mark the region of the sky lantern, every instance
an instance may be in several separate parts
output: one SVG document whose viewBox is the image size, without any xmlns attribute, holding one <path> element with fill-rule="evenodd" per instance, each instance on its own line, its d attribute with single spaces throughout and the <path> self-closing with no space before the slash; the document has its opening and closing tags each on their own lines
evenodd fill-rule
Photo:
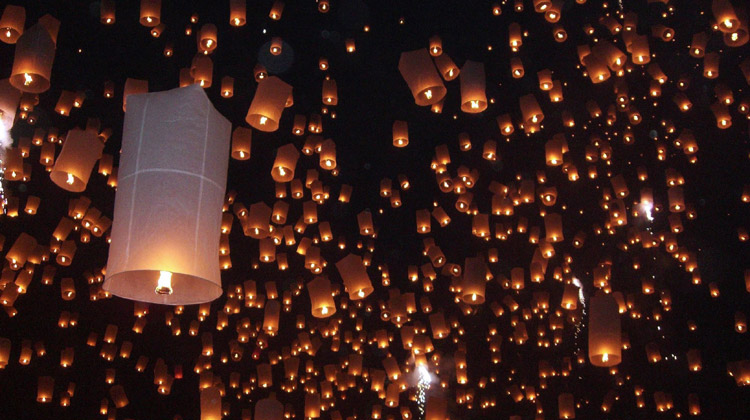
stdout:
<svg viewBox="0 0 750 420">
<path fill-rule="evenodd" d="M 140 21 L 141 25 L 148 27 L 155 27 L 161 23 L 161 0 L 141 0 L 140 5 Z"/>
<path fill-rule="evenodd" d="M 487 107 L 487 100 L 485 90 L 485 77 L 484 64 L 480 62 L 467 61 L 461 70 L 460 78 L 461 94 L 461 111 L 469 113 L 478 113 L 484 111 Z"/>
<path fill-rule="evenodd" d="M 278 130 L 281 115 L 287 100 L 292 91 L 292 87 L 284 82 L 276 76 L 270 76 L 265 78 L 259 83 L 246 117 L 246 122 L 258 130 L 268 132 L 272 132 Z"/>
<path fill-rule="evenodd" d="M 11 85 L 20 91 L 32 93 L 41 93 L 47 91 L 50 87 L 51 72 L 55 56 L 56 47 L 55 42 L 45 27 L 38 23 L 22 33 L 15 44 L 15 54 L 10 79 Z"/>
<path fill-rule="evenodd" d="M 431 105 L 440 101 L 445 95 L 447 91 L 433 64 L 427 49 L 421 49 L 402 53 L 400 57 L 398 67 L 400 72 L 410 89 L 417 105 L 422 106 Z"/>
<path fill-rule="evenodd" d="M 207 104 L 208 100 L 200 87 L 193 86 L 164 92 L 132 96 L 131 111 L 126 114 L 123 138 L 123 151 L 120 162 L 119 183 L 106 278 L 104 288 L 111 293 L 134 300 L 175 305 L 211 301 L 221 294 L 218 264 L 221 211 L 224 193 L 231 124 Z M 206 124 L 203 131 L 185 130 L 185 121 Z M 201 159 L 195 159 L 191 154 L 200 152 Z M 192 194 L 202 194 L 197 202 Z M 134 218 L 141 220 L 136 224 L 129 222 Z M 155 176 L 160 182 L 148 182 Z"/>
<path fill-rule="evenodd" d="M 52 181 L 62 188 L 70 191 L 79 192 L 85 190 L 89 178 L 94 165 L 101 156 L 104 146 L 98 138 L 96 132 L 89 130 L 82 130 L 76 129 L 69 132 L 67 138 L 60 153 L 50 174 Z"/>
<path fill-rule="evenodd" d="M 8 44 L 15 44 L 20 36 L 23 34 L 26 17 L 26 12 L 23 6 L 10 5 L 6 5 L 0 18 L 0 40 Z"/>
<path fill-rule="evenodd" d="M 363 299 L 373 292 L 373 288 L 371 282 L 360 257 L 354 254 L 350 254 L 345 257 L 336 263 L 337 269 L 347 289 L 350 299 L 355 300 Z"/>
</svg>

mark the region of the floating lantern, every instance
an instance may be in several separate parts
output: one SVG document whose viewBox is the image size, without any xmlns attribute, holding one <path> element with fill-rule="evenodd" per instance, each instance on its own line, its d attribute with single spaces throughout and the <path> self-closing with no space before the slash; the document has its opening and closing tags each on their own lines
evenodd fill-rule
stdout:
<svg viewBox="0 0 750 420">
<path fill-rule="evenodd" d="M 222 206 L 224 195 L 231 124 L 214 109 L 200 87 L 192 86 L 164 92 L 132 96 L 131 111 L 126 114 L 124 128 L 118 192 L 115 202 L 115 211 L 104 290 L 119 296 L 140 301 L 178 305 L 211 301 L 221 294 L 218 254 Z M 205 128 L 196 130 L 202 124 Z"/>
<path fill-rule="evenodd" d="M 484 111 L 487 107 L 487 100 L 485 90 L 485 86 L 486 82 L 485 77 L 484 63 L 471 61 L 467 61 L 461 70 L 460 78 L 461 96 L 461 111 L 468 113 L 478 113 Z"/>
<path fill-rule="evenodd" d="M 73 129 L 68 133 L 67 138 L 51 172 L 50 177 L 52 181 L 63 189 L 74 192 L 80 192 L 85 190 L 89 178 L 94 165 L 101 155 L 104 145 L 99 139 L 95 131 L 87 130 Z"/>
<path fill-rule="evenodd" d="M 276 76 L 271 76 L 265 78 L 259 83 L 246 117 L 245 119 L 252 127 L 261 131 L 270 132 L 276 131 L 279 126 L 279 122 L 286 102 L 292 93 L 292 87 L 284 82 Z"/>
<path fill-rule="evenodd" d="M 15 48 L 15 55 L 9 83 L 21 92 L 40 93 L 47 91 L 50 86 L 51 72 L 55 56 L 56 45 L 54 39 L 42 24 L 38 23 L 27 30 L 18 38 Z"/>
<path fill-rule="evenodd" d="M 431 60 L 427 49 L 421 49 L 402 53 L 399 60 L 399 70 L 410 89 L 417 105 L 424 106 L 431 105 L 436 103 L 443 99 L 447 91 Z"/>
</svg>

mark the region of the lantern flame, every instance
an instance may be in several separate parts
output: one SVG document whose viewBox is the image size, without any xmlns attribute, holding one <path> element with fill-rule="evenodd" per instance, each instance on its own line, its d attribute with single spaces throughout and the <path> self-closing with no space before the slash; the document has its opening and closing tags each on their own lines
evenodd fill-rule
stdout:
<svg viewBox="0 0 750 420">
<path fill-rule="evenodd" d="M 157 282 L 157 286 L 154 293 L 164 295 L 169 295 L 173 293 L 171 282 L 172 273 L 168 271 L 160 271 L 160 275 Z"/>
<path fill-rule="evenodd" d="M 70 173 L 68 173 L 67 176 L 66 183 L 69 185 L 73 185 L 75 181 L 75 177 Z"/>
<path fill-rule="evenodd" d="M 27 73 L 24 73 L 24 86 L 29 86 L 33 81 L 33 80 L 32 76 Z"/>
<path fill-rule="evenodd" d="M 265 125 L 268 119 L 266 116 L 261 116 L 259 121 L 261 125 Z"/>
</svg>

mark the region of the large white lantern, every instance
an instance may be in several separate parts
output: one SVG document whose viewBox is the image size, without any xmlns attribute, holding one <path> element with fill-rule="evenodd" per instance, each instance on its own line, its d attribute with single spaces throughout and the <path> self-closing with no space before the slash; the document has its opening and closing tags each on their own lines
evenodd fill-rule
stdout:
<svg viewBox="0 0 750 420">
<path fill-rule="evenodd" d="M 223 201 L 225 192 L 231 131 L 231 123 L 215 109 L 200 86 L 193 85 L 164 92 L 131 95 L 124 123 L 122 147 L 109 254 L 104 289 L 118 296 L 139 301 L 174 305 L 193 304 L 212 301 L 222 294 L 219 261 L 219 249 Z"/>
</svg>

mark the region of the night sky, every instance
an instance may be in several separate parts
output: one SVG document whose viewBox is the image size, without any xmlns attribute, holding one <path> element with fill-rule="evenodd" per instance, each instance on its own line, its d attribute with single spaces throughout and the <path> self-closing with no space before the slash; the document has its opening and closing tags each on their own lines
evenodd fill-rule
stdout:
<svg viewBox="0 0 750 420">
<path fill-rule="evenodd" d="M 446 419 L 558 419 L 558 395 L 573 394 L 576 419 L 750 418 L 750 345 L 745 318 L 750 312 L 750 136 L 750 47 L 726 45 L 710 1 L 493 1 L 332 0 L 324 14 L 315 0 L 287 0 L 280 20 L 271 19 L 272 0 L 248 1 L 245 26 L 229 25 L 229 0 L 161 2 L 162 34 L 156 38 L 139 22 L 139 1 L 116 1 L 116 23 L 107 26 L 100 21 L 100 0 L 10 1 L 25 8 L 26 31 L 47 13 L 61 22 L 49 87 L 30 111 L 18 110 L 11 132 L 14 149 L 56 130 L 60 136 L 95 119 L 112 132 L 103 149 L 118 166 L 123 129 L 122 89 L 127 78 L 148 80 L 149 93 L 179 88 L 179 73 L 198 55 L 196 37 L 205 23 L 218 26 L 218 47 L 208 56 L 213 63 L 213 84 L 204 90 L 216 109 L 235 126 L 250 127 L 244 118 L 259 86 L 253 74 L 258 64 L 293 87 L 294 104 L 284 110 L 277 132 L 253 130 L 250 160 L 230 159 L 226 189 L 235 202 L 224 209 L 235 218 L 229 236 L 231 267 L 220 272 L 224 294 L 210 304 L 208 315 L 201 318 L 199 306 L 148 305 L 145 321 L 137 321 L 138 304 L 102 291 L 110 231 L 82 244 L 80 220 L 68 239 L 78 243 L 72 265 L 59 266 L 54 257 L 35 266 L 27 290 L 0 313 L 0 337 L 11 340 L 10 359 L 0 373 L 0 419 L 200 419 L 200 372 L 207 365 L 221 394 L 225 419 L 239 419 L 260 400 L 272 396 L 284 404 L 287 417 L 305 419 L 305 394 L 333 388 L 331 398 L 322 398 L 321 419 L 373 418 L 373 405 L 382 407 L 381 418 L 422 418 L 415 358 L 405 341 L 410 331 L 429 338 L 434 348 L 427 356 L 431 382 L 426 397 L 447 400 Z M 316 170 L 330 197 L 317 205 L 319 222 L 330 222 L 334 239 L 321 243 L 316 224 L 295 235 L 296 245 L 277 245 L 275 253 L 288 255 L 289 269 L 259 261 L 259 240 L 246 236 L 233 209 L 262 202 L 271 207 L 279 200 L 289 203 L 288 226 L 297 223 L 310 190 L 301 199 L 277 197 L 271 170 L 278 147 L 291 143 L 300 151 L 311 133 L 293 134 L 294 115 L 322 117 L 322 138 L 335 141 L 337 171 L 322 169 L 317 154 L 299 156 L 294 178 L 304 181 L 310 170 Z M 32 166 L 28 180 L 3 180 L 4 212 L 0 217 L 3 258 L 23 231 L 46 249 L 71 200 L 87 197 L 103 217 L 113 218 L 116 191 L 95 166 L 84 192 L 72 193 L 53 183 L 39 159 L 41 148 L 32 144 L 24 161 Z M 459 69 L 469 60 L 484 63 L 488 108 L 480 113 L 462 113 L 460 78 L 443 82 L 447 91 L 440 113 L 417 104 L 399 69 L 400 53 L 428 48 L 434 35 Z M 624 298 L 622 363 L 611 368 L 593 366 L 588 359 L 589 299 L 601 288 Z M 463 267 L 466 257 L 481 257 L 491 273 L 482 305 L 461 301 L 462 278 L 436 267 L 431 289 L 425 288 L 426 238 L 432 238 L 450 263 Z M 255 280 L 259 295 L 265 295 L 267 281 L 294 297 L 283 306 L 277 335 L 263 334 L 264 310 L 240 298 L 238 314 L 218 315 L 242 293 L 246 280 Z M 593 84 L 579 56 L 580 46 L 593 46 L 609 42 L 628 57 L 621 73 Z M 351 253 L 366 258 L 374 292 L 362 301 L 349 301 L 336 263 Z M 555 244 L 540 283 L 532 280 L 529 269 L 539 246 L 530 241 L 530 231 L 545 239 L 545 214 L 561 214 L 564 240 Z M 457 185 L 464 170 L 472 173 L 470 212 L 455 207 L 466 195 L 441 191 L 432 168 L 437 147 L 447 147 L 451 158 L 445 169 Z M 397 360 L 404 378 L 397 407 L 389 407 L 370 384 L 389 354 Z M 327 276 L 333 286 L 336 314 L 326 319 L 313 319 L 306 284 L 319 275 Z M 651 58 L 648 65 L 634 64 L 622 33 L 607 29 L 607 18 L 622 25 L 637 17 L 633 30 L 647 39 Z M 499 182 L 512 200 L 531 181 L 533 203 L 516 202 L 511 215 L 493 215 L 493 190 Z M 719 77 L 704 77 L 704 59 L 690 56 L 694 34 L 706 33 L 705 51 L 719 54 Z M 532 93 L 545 115 L 539 131 L 526 134 L 519 97 Z M 303 237 L 313 240 L 326 264 L 321 274 L 312 273 L 296 250 Z M 431 233 L 418 234 L 415 213 L 440 206 L 452 219 L 446 227 L 431 218 Z M 568 148 L 561 166 L 546 165 L 545 146 L 556 134 L 564 134 Z M 416 308 L 401 325 L 387 317 L 398 303 L 397 292 L 414 294 Z M 54 111 L 63 90 L 86 93 L 82 106 L 63 116 Z M 555 104 L 540 87 L 537 72 L 547 69 L 562 88 L 564 100 Z M 0 43 L 0 78 L 11 77 L 16 45 Z M 681 179 L 686 211 L 670 213 L 669 182 Z M 174 379 L 168 396 L 160 394 L 153 378 L 158 359 Z M 451 331 L 445 339 L 433 338 L 429 315 L 442 312 Z M 320 96 L 325 77 L 336 80 L 338 105 L 326 107 Z M 408 122 L 409 145 L 394 148 L 392 128 L 396 120 Z M 51 402 L 37 402 L 39 376 L 55 378 Z M 473 212 L 490 216 L 488 238 L 472 235 Z M 583 299 L 574 310 L 561 307 L 564 289 L 571 284 Z M 356 215 L 370 210 L 376 235 L 361 236 Z M 273 382 L 268 388 L 257 387 L 257 365 L 272 364 Z M 18 274 L 4 257 L 0 288 L 13 288 Z M 382 180 L 388 178 L 402 199 L 399 208 L 381 194 Z M 250 337 L 235 361 L 230 346 L 247 323 Z M 509 25 L 520 24 L 524 41 L 516 53 L 509 46 Z M 732 0 L 732 6 L 747 39 L 747 2 Z M 726 102 L 732 127 L 718 128 L 715 102 Z M 285 379 L 284 362 L 291 354 L 300 359 L 299 377 Z M 116 409 L 109 388 L 122 385 L 130 404 Z M 363 357 L 363 375 L 347 376 L 347 364 L 356 353 Z M 553 25 L 533 5 L 560 8 L 561 19 Z M 508 113 L 516 130 L 508 137 L 501 132 L 496 118 Z M 76 298 L 61 299 L 62 278 L 74 279 Z M 220 84 L 223 76 L 234 77 L 234 96 L 223 99 Z M 467 382 L 459 383 L 455 359 L 465 353 Z M 300 332 L 307 332 L 319 348 L 308 353 L 300 346 Z M 523 289 L 511 288 L 512 269 L 524 268 Z M 625 180 L 628 194 L 618 202 L 611 179 Z M 483 158 L 483 145 L 490 139 L 497 143 L 495 161 Z M 687 353 L 700 351 L 701 371 L 690 371 Z M 556 187 L 555 205 L 542 204 L 542 188 Z M 697 153 L 682 147 L 687 129 L 697 139 Z M 652 221 L 642 202 L 646 188 L 653 191 Z M 201 357 L 205 333 L 212 335 L 213 356 Z M 36 215 L 23 212 L 30 196 L 41 198 Z M 281 56 L 268 52 L 272 37 L 284 40 Z M 523 61 L 524 77 L 511 76 L 511 59 Z M 61 367 L 61 353 L 71 347 L 75 356 L 71 366 Z M 113 346 L 102 341 L 111 324 L 119 328 Z M 624 206 L 623 225 L 613 224 L 612 207 Z M 595 284 L 595 270 L 609 269 L 607 285 Z M 667 42 L 654 32 L 663 24 L 675 33 Z M 565 42 L 556 42 L 552 33 L 559 24 L 568 33 Z M 57 267 L 52 284 L 43 284 L 46 266 Z M 34 350 L 29 364 L 19 363 L 23 346 Z M 674 100 L 688 97 L 693 108 L 683 113 Z M 524 323 L 529 339 L 517 343 L 518 322 Z M 336 365 L 339 375 L 329 384 L 325 365 Z M 350 202 L 338 200 L 343 186 L 352 186 Z M 469 134 L 471 150 L 460 149 L 460 133 Z M 653 81 L 655 63 L 667 78 L 662 84 Z M 693 417 L 689 400 L 698 397 L 701 415 Z M 655 347 L 662 359 L 654 364 L 646 355 Z M 59 321 L 66 314 L 77 321 L 63 329 Z M 390 338 L 386 348 L 377 345 L 381 330 Z M 100 356 L 109 346 L 115 349 L 112 362 Z M 114 85 L 114 97 L 102 94 L 108 81 Z M 493 342 L 500 342 L 499 359 L 493 360 Z M 589 112 L 592 100 L 602 112 L 598 117 Z M 138 373 L 136 363 L 145 356 L 147 367 Z M 354 40 L 357 50 L 348 53 L 345 41 Z M 330 63 L 325 72 L 318 67 L 322 56 Z M 132 347 L 128 358 L 120 356 L 123 345 Z M 564 114 L 573 116 L 575 126 L 566 126 Z M 684 228 L 673 235 L 675 217 Z M 115 373 L 113 384 L 106 383 L 107 371 Z M 546 292 L 548 308 L 537 303 Z"/>
</svg>

